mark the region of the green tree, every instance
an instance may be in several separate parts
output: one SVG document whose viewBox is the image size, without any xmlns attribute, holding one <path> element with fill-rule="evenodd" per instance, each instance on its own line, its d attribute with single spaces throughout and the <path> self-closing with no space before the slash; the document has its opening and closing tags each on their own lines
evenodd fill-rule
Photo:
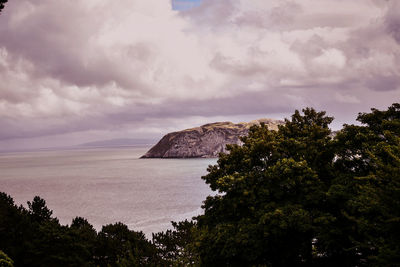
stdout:
<svg viewBox="0 0 400 267">
<path fill-rule="evenodd" d="M 51 217 L 52 212 L 47 207 L 44 200 L 36 196 L 33 201 L 29 203 L 29 211 L 21 206 L 16 206 L 12 198 L 4 193 L 0 193 L 0 250 L 2 250 L 15 260 L 15 266 L 94 266 L 93 255 L 93 248 L 96 241 L 97 234 L 93 228 L 84 219 L 80 218 L 75 219 L 70 228 L 59 224 L 58 220 Z"/>
<path fill-rule="evenodd" d="M 28 216 L 28 212 L 21 206 L 19 207 L 15 204 L 13 199 L 9 195 L 0 192 L 0 250 L 2 250 L 14 260 L 16 266 L 24 258 L 25 252 L 29 249 L 30 245 L 29 241 L 32 236 L 32 229 L 30 220 Z"/>
<path fill-rule="evenodd" d="M 304 262 L 309 262 L 312 257 L 312 245 L 316 223 L 330 220 L 329 215 L 319 209 L 329 178 L 327 168 L 334 156 L 331 143 L 331 132 L 328 126 L 333 118 L 324 116 L 325 112 L 317 112 L 312 109 L 305 109 L 302 116 L 297 110 L 290 121 L 287 119 L 284 126 L 279 127 L 279 131 L 270 131 L 265 125 L 251 127 L 248 137 L 242 138 L 243 146 L 234 145 L 229 147 L 230 153 L 219 157 L 218 164 L 209 168 L 209 174 L 203 177 L 213 190 L 218 190 L 220 194 L 214 197 L 207 198 L 204 205 L 205 215 L 198 217 L 199 234 L 199 248 L 202 264 L 237 265 L 261 264 L 287 266 L 299 265 Z"/>
<path fill-rule="evenodd" d="M 309 108 L 303 110 L 303 115 L 298 111 L 276 131 L 269 131 L 265 125 L 251 127 L 248 137 L 242 138 L 243 146 L 234 145 L 229 147 L 229 154 L 221 154 L 216 166 L 209 166 L 209 174 L 203 177 L 213 190 L 217 190 L 219 194 L 207 198 L 204 204 L 204 215 L 197 217 L 197 232 L 194 244 L 200 256 L 201 265 L 247 266 L 252 265 L 281 266 L 335 266 L 390 265 L 398 261 L 400 240 L 399 233 L 399 148 L 400 104 L 393 104 L 386 112 L 373 109 L 371 113 L 359 114 L 358 119 L 363 126 L 346 125 L 334 138 L 329 126 L 333 118 Z"/>
<path fill-rule="evenodd" d="M 32 202 L 28 201 L 27 204 L 28 204 L 29 212 L 30 215 L 33 220 L 39 223 L 47 221 L 50 221 L 52 218 L 52 211 L 46 207 L 46 201 L 38 196 L 35 196 Z"/>
<path fill-rule="evenodd" d="M 358 229 L 352 233 L 353 247 L 358 249 L 358 253 L 362 253 L 366 256 L 369 263 L 380 266 L 390 266 L 396 262 L 400 262 L 400 212 L 399 208 L 400 204 L 400 104 L 394 104 L 384 111 L 373 109 L 371 113 L 360 113 L 357 120 L 361 122 L 362 126 L 347 125 L 337 136 L 338 153 L 335 168 L 339 172 L 337 176 L 342 180 L 341 191 L 351 195 L 343 209 L 349 221 Z"/>
<path fill-rule="evenodd" d="M 167 230 L 166 232 L 154 233 L 153 232 L 152 241 L 155 246 L 157 250 L 157 255 L 160 261 L 157 265 L 161 265 L 165 266 L 169 265 L 176 266 L 193 266 L 197 264 L 199 260 L 198 256 L 194 250 L 193 245 L 196 224 L 192 221 L 185 221 L 179 222 L 171 222 L 175 230 Z"/>
<path fill-rule="evenodd" d="M 0 249 L 15 260 L 15 266 L 154 266 L 161 262 L 157 254 L 156 248 L 150 241 L 146 239 L 143 233 L 129 230 L 127 226 L 121 223 L 104 226 L 99 234 L 86 219 L 79 217 L 74 218 L 70 227 L 61 225 L 57 219 L 52 217 L 52 212 L 46 205 L 45 200 L 35 196 L 32 202 L 28 202 L 28 209 L 15 205 L 13 199 L 5 193 L 0 193 Z"/>
<path fill-rule="evenodd" d="M 155 247 L 147 240 L 142 232 L 137 232 L 129 230 L 127 226 L 121 223 L 116 223 L 103 226 L 101 232 L 99 232 L 95 252 L 96 263 L 101 266 L 147 266 L 152 265 L 156 252 Z"/>
<path fill-rule="evenodd" d="M 4 252 L 0 250 L 0 267 L 12 267 L 14 266 L 13 262 Z"/>
<path fill-rule="evenodd" d="M 73 220 L 71 227 L 60 225 L 58 219 L 52 217 L 52 211 L 46 206 L 46 202 L 39 197 L 35 197 L 32 202 L 28 202 L 28 216 L 30 220 L 29 238 L 26 238 L 27 247 L 22 258 L 18 265 L 33 266 L 94 266 L 93 253 L 96 234 L 93 228 L 82 218 L 77 218 Z"/>
</svg>

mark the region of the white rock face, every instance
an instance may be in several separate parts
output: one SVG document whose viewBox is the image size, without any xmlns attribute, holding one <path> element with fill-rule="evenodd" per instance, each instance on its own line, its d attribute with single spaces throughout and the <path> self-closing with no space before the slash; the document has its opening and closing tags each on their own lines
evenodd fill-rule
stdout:
<svg viewBox="0 0 400 267">
<path fill-rule="evenodd" d="M 262 119 L 244 123 L 235 124 L 231 122 L 220 122 L 208 124 L 198 127 L 177 132 L 170 133 L 166 135 L 141 158 L 181 158 L 218 157 L 220 152 L 227 153 L 226 146 L 228 144 L 240 144 L 239 136 L 244 136 L 248 134 L 249 128 L 253 125 L 263 122 L 272 130 L 277 130 L 279 124 L 283 124 L 283 121 L 268 119 Z"/>
</svg>

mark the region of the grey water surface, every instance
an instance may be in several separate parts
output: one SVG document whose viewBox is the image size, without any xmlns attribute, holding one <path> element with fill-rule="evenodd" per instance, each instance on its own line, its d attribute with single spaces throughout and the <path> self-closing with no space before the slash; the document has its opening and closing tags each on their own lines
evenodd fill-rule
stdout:
<svg viewBox="0 0 400 267">
<path fill-rule="evenodd" d="M 216 159 L 139 159 L 150 147 L 116 147 L 114 148 L 97 148 L 26 152 L 6 153 L 0 153 L 0 190 L 12 196 L 17 204 L 25 204 L 38 195 L 46 200 L 47 205 L 62 224 L 70 224 L 72 219 L 77 216 L 85 217 L 99 231 L 104 224 L 119 222 L 127 224 L 130 229 L 143 231 L 150 238 L 152 233 L 171 228 L 170 221 L 176 221 L 188 219 L 202 212 L 201 208 L 202 202 L 209 195 L 213 193 L 200 177 L 206 174 L 207 165 L 216 164 Z"/>
</svg>

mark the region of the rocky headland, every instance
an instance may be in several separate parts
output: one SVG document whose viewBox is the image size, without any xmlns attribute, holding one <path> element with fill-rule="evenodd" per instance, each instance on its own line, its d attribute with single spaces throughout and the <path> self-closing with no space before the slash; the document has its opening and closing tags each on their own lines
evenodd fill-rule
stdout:
<svg viewBox="0 0 400 267">
<path fill-rule="evenodd" d="M 278 130 L 278 125 L 283 124 L 283 121 L 270 119 L 260 119 L 251 122 L 235 124 L 231 122 L 219 122 L 207 124 L 202 126 L 181 131 L 169 133 L 166 135 L 141 158 L 207 158 L 218 157 L 219 152 L 226 152 L 226 144 L 240 144 L 240 141 L 239 137 L 247 135 L 251 126 L 262 122 L 266 124 L 270 130 Z"/>
</svg>

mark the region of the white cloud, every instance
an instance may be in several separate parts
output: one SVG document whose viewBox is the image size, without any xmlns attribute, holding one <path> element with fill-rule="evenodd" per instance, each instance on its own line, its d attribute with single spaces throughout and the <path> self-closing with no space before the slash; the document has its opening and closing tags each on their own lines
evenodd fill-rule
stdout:
<svg viewBox="0 0 400 267">
<path fill-rule="evenodd" d="M 318 66 L 323 68 L 326 67 L 330 68 L 330 67 L 334 68 L 341 69 L 345 66 L 346 62 L 346 58 L 342 51 L 339 50 L 334 48 L 330 48 L 330 49 L 323 50 L 321 55 L 313 59 L 313 62 L 317 64 Z"/>
</svg>

